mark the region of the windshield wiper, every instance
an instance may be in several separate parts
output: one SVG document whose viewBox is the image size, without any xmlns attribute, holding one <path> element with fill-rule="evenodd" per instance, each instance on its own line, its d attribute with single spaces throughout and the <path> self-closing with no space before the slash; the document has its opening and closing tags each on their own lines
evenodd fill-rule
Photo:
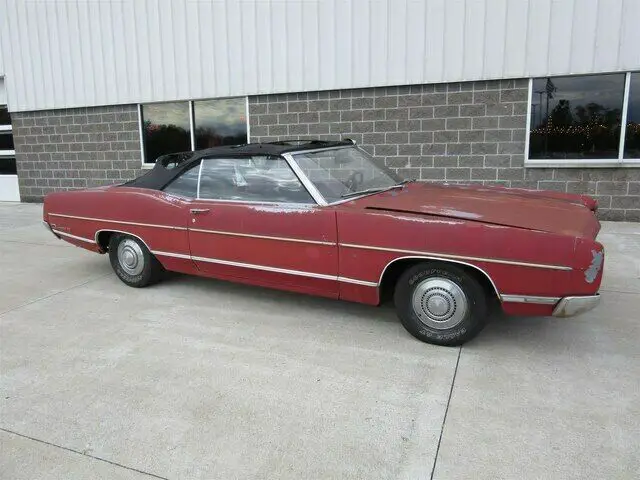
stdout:
<svg viewBox="0 0 640 480">
<path fill-rule="evenodd" d="M 345 193 L 341 195 L 341 198 L 347 198 L 355 196 L 368 194 L 371 193 L 375 193 L 389 190 L 402 187 L 404 184 L 404 182 L 398 184 L 386 187 L 371 188 L 363 190 Z"/>
<path fill-rule="evenodd" d="M 417 180 L 414 178 L 410 179 L 406 179 L 401 181 L 397 184 L 394 186 L 401 186 L 405 185 L 409 183 L 415 182 Z"/>
<path fill-rule="evenodd" d="M 389 190 L 401 187 L 409 183 L 415 182 L 417 179 L 405 179 L 394 185 L 386 187 L 381 187 L 371 188 L 359 191 L 345 193 L 341 195 L 341 198 L 348 198 L 354 196 L 363 195 L 371 193 L 375 193 Z"/>
</svg>

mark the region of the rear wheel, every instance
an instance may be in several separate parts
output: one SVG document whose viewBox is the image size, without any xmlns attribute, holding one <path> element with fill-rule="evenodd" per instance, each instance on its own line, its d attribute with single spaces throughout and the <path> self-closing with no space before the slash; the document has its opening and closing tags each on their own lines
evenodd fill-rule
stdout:
<svg viewBox="0 0 640 480">
<path fill-rule="evenodd" d="M 139 288 L 153 284 L 160 280 L 163 272 L 163 267 L 140 240 L 130 235 L 116 233 L 110 238 L 109 245 L 109 256 L 112 267 L 119 279 L 129 286 Z"/>
<path fill-rule="evenodd" d="M 394 299 L 397 313 L 404 327 L 415 337 L 425 342 L 440 345 L 452 346 L 459 345 L 476 336 L 486 324 L 487 314 L 487 299 L 483 288 L 475 278 L 457 266 L 439 262 L 425 262 L 410 267 L 398 279 L 395 290 Z"/>
</svg>

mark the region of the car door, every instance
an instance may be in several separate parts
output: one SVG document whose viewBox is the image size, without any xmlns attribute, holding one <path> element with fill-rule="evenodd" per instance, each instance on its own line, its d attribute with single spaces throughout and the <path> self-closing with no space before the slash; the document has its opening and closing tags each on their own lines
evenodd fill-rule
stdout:
<svg viewBox="0 0 640 480">
<path fill-rule="evenodd" d="M 191 256 L 198 269 L 207 275 L 261 285 L 334 297 L 338 296 L 337 274 L 338 270 L 336 217 L 334 209 L 318 206 L 298 179 L 285 160 L 279 157 L 255 157 L 235 158 L 204 158 L 201 165 L 197 198 L 190 205 L 189 238 Z"/>
</svg>

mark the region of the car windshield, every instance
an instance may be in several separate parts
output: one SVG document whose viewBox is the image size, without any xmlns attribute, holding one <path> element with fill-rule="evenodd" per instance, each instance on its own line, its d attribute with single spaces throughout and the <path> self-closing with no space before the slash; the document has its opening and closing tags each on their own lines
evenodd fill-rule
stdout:
<svg viewBox="0 0 640 480">
<path fill-rule="evenodd" d="M 331 203 L 362 194 L 373 193 L 391 188 L 403 183 L 403 179 L 362 150 L 354 146 L 309 152 L 296 153 L 292 155 L 299 167 L 312 182 L 328 203 Z"/>
</svg>

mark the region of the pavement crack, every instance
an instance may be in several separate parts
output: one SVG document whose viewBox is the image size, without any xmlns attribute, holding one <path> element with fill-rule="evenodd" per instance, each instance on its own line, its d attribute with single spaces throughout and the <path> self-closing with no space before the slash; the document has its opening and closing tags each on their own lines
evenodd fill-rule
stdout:
<svg viewBox="0 0 640 480">
<path fill-rule="evenodd" d="M 52 293 L 21 304 L 10 308 L 4 311 L 0 312 L 0 318 L 6 314 L 19 309 L 50 298 L 88 284 L 106 277 L 112 275 L 112 272 L 96 277 L 94 277 L 86 281 L 79 284 L 74 285 L 68 288 L 58 291 Z"/>
<path fill-rule="evenodd" d="M 461 354 L 462 346 L 459 348 L 456 363 L 452 380 L 449 394 L 442 424 L 440 433 L 434 458 L 433 465 L 430 477 L 430 480 L 433 480 L 440 449 L 442 439 L 448 412 L 451 400 L 456 378 Z"/>
<path fill-rule="evenodd" d="M 0 241 L 4 243 L 14 243 L 30 245 L 39 246 L 53 247 L 58 248 L 69 248 L 69 244 L 61 244 L 57 245 L 48 243 L 35 242 L 18 240 L 9 239 L 5 239 L 0 237 Z"/>
<path fill-rule="evenodd" d="M 601 293 L 609 293 L 628 294 L 637 295 L 640 293 L 639 292 L 619 290 L 601 289 L 598 291 Z"/>
<path fill-rule="evenodd" d="M 122 468 L 142 474 L 146 475 L 153 478 L 164 480 L 170 480 L 166 477 L 164 477 L 132 467 L 128 466 L 96 456 L 88 454 L 84 452 L 50 442 L 36 438 L 23 434 L 1 427 L 0 426 L 0 431 L 8 433 L 43 444 L 57 448 L 80 455 L 99 461 L 103 462 Z"/>
</svg>

